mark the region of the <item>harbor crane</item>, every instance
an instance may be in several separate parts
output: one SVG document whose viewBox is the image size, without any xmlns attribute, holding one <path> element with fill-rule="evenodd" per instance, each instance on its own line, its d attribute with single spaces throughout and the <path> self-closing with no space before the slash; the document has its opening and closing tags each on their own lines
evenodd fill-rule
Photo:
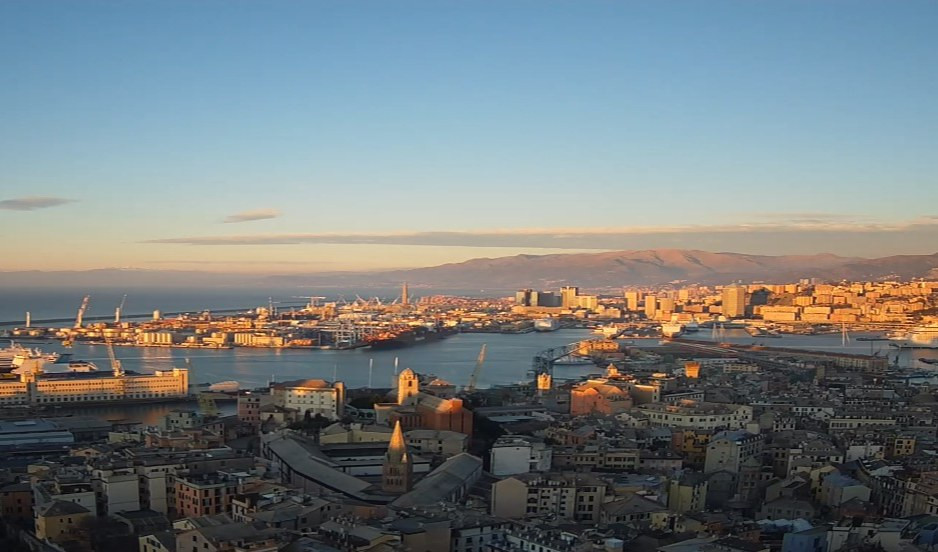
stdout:
<svg viewBox="0 0 938 552">
<path fill-rule="evenodd" d="M 83 319 L 85 313 L 87 309 L 90 299 L 90 295 L 85 295 L 78 311 L 74 325 L 74 329 L 78 329 L 82 327 Z"/>
<path fill-rule="evenodd" d="M 127 294 L 124 294 L 119 305 L 115 310 L 115 318 L 114 323 L 119 325 L 125 302 L 126 302 Z"/>
<path fill-rule="evenodd" d="M 466 388 L 466 392 L 474 392 L 476 389 L 478 378 L 480 374 L 482 366 L 485 360 L 486 352 L 486 344 L 483 344 L 481 348 L 473 371 L 470 377 L 469 382 Z"/>
<path fill-rule="evenodd" d="M 114 376 L 118 377 L 124 375 L 121 362 L 116 356 L 112 341 L 111 341 L 110 337 L 106 337 L 105 340 L 107 350 L 111 366 Z"/>
</svg>

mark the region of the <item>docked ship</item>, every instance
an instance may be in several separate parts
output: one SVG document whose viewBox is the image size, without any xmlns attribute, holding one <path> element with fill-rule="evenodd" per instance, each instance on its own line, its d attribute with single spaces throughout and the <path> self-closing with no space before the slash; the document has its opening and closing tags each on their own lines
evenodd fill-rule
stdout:
<svg viewBox="0 0 938 552">
<path fill-rule="evenodd" d="M 662 335 L 666 338 L 671 338 L 678 337 L 684 333 L 684 325 L 678 322 L 668 322 L 661 325 Z"/>
<path fill-rule="evenodd" d="M 9 373 L 14 367 L 14 362 L 17 358 L 42 360 L 45 363 L 54 363 L 65 359 L 57 353 L 45 353 L 37 348 L 31 348 L 23 347 L 12 342 L 9 347 L 0 349 L 0 374 L 5 373 Z"/>
<path fill-rule="evenodd" d="M 690 321 L 684 325 L 684 333 L 693 333 L 699 331 L 699 324 L 695 316 L 692 316 Z"/>
<path fill-rule="evenodd" d="M 910 349 L 938 349 L 938 323 L 932 323 L 915 327 L 903 334 L 900 333 L 890 334 L 889 339 L 899 342 L 891 344 L 896 347 Z"/>
<path fill-rule="evenodd" d="M 558 319 L 551 317 L 544 318 L 538 319 L 534 321 L 534 327 L 535 331 L 542 332 L 547 332 L 554 331 L 560 328 L 560 323 Z"/>
<path fill-rule="evenodd" d="M 433 341 L 447 337 L 456 333 L 456 329 L 452 327 L 434 326 L 435 327 L 421 326 L 416 326 L 402 330 L 382 332 L 365 340 L 372 349 L 393 349 L 406 347 L 420 343 Z"/>
</svg>

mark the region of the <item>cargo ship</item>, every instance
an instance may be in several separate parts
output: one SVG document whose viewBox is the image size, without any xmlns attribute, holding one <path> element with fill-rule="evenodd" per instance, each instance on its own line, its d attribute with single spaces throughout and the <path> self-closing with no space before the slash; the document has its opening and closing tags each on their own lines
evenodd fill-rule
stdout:
<svg viewBox="0 0 938 552">
<path fill-rule="evenodd" d="M 404 330 L 393 332 L 383 332 L 373 337 L 366 339 L 367 345 L 374 349 L 390 349 L 401 348 L 445 338 L 458 332 L 454 327 L 436 327 L 416 326 Z"/>
</svg>

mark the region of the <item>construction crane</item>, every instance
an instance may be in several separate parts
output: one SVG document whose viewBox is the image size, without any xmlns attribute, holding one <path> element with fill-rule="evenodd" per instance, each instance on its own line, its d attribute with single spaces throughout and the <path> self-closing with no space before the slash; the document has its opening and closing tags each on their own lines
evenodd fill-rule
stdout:
<svg viewBox="0 0 938 552">
<path fill-rule="evenodd" d="M 486 353 L 486 344 L 483 344 L 481 348 L 473 371 L 470 377 L 469 382 L 466 388 L 467 392 L 474 392 L 476 388 L 478 378 L 480 374 L 482 366 L 484 362 Z"/>
<path fill-rule="evenodd" d="M 83 318 L 88 306 L 90 299 L 90 295 L 86 295 L 83 299 L 77 314 L 74 326 L 75 329 L 82 328 Z"/>
</svg>

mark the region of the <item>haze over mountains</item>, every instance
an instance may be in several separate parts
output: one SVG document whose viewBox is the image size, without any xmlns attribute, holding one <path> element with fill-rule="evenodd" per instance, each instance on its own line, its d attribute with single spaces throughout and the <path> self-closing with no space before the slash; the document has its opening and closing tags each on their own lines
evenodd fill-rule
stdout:
<svg viewBox="0 0 938 552">
<path fill-rule="evenodd" d="M 423 268 L 374 272 L 326 272 L 310 274 L 266 275 L 204 272 L 121 269 L 51 272 L 34 271 L 0 272 L 0 287 L 17 287 L 86 286 L 91 287 L 198 287 L 202 286 L 263 287 L 389 288 L 406 281 L 415 286 L 448 290 L 510 290 L 523 287 L 551 288 L 567 284 L 596 288 L 630 285 L 652 285 L 681 281 L 709 284 L 723 284 L 733 281 L 784 282 L 813 277 L 831 280 L 873 280 L 892 278 L 938 277 L 938 253 L 929 255 L 904 255 L 870 259 L 837 256 L 830 254 L 772 256 L 670 249 L 571 254 L 531 255 L 475 259 L 464 262 Z"/>
</svg>

